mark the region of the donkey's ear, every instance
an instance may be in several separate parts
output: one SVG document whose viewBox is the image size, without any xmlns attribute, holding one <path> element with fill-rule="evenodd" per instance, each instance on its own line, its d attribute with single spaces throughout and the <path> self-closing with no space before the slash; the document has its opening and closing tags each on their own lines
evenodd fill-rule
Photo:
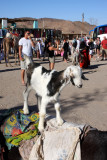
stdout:
<svg viewBox="0 0 107 160">
<path fill-rule="evenodd" d="M 89 79 L 85 77 L 83 73 L 82 74 L 81 78 L 84 80 L 89 80 Z"/>
</svg>

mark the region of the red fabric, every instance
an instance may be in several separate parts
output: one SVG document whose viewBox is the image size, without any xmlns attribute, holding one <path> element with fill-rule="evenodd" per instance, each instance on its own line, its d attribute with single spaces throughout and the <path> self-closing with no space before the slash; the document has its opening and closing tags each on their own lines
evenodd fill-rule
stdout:
<svg viewBox="0 0 107 160">
<path fill-rule="evenodd" d="M 102 40 L 102 42 L 101 43 L 103 48 L 106 49 L 107 49 L 107 38 L 106 40 Z"/>
<path fill-rule="evenodd" d="M 100 34 L 102 34 L 102 30 L 99 30 Z"/>
<path fill-rule="evenodd" d="M 89 53 L 86 52 L 86 50 L 83 50 L 82 53 L 84 57 L 83 58 L 82 62 L 80 62 L 80 67 L 83 68 L 87 68 L 88 66 L 89 64 L 90 66 Z"/>
<path fill-rule="evenodd" d="M 12 131 L 11 135 L 12 133 L 12 137 L 14 137 L 18 135 L 23 133 L 20 129 L 14 128 L 13 127 Z"/>
<path fill-rule="evenodd" d="M 105 33 L 107 33 L 107 27 L 105 27 Z"/>
<path fill-rule="evenodd" d="M 17 33 L 13 33 L 15 34 L 11 34 L 17 37 L 19 37 L 19 34 Z"/>
</svg>

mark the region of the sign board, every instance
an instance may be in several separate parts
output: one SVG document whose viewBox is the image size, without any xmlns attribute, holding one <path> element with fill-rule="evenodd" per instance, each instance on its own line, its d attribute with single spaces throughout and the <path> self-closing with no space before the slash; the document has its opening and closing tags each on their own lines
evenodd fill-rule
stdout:
<svg viewBox="0 0 107 160">
<path fill-rule="evenodd" d="M 34 21 L 33 26 L 34 29 L 38 29 L 38 21 Z"/>
<path fill-rule="evenodd" d="M 5 28 L 7 28 L 7 20 L 2 19 L 2 29 Z"/>
</svg>

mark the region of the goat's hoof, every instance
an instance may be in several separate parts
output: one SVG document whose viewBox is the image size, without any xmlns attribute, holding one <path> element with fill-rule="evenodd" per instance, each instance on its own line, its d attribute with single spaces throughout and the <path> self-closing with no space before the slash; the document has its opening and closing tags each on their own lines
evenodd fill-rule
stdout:
<svg viewBox="0 0 107 160">
<path fill-rule="evenodd" d="M 30 113 L 29 112 L 28 110 L 22 110 L 24 111 L 24 115 L 25 113 L 26 115 Z"/>
<path fill-rule="evenodd" d="M 44 127 L 39 126 L 38 129 L 40 132 L 41 134 L 44 130 Z"/>
<path fill-rule="evenodd" d="M 58 126 L 62 126 L 63 122 L 64 123 L 63 119 L 61 119 L 57 121 Z"/>
</svg>

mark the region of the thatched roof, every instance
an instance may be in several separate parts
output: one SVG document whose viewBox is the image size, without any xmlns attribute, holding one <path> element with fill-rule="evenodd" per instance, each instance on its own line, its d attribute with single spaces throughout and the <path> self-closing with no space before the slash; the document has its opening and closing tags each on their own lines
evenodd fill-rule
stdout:
<svg viewBox="0 0 107 160">
<path fill-rule="evenodd" d="M 14 19 L 8 18 L 0 18 L 1 21 L 3 19 L 8 21 L 8 23 L 19 22 L 34 21 L 38 20 L 36 18 L 24 17 L 22 18 L 12 18 Z"/>
</svg>

